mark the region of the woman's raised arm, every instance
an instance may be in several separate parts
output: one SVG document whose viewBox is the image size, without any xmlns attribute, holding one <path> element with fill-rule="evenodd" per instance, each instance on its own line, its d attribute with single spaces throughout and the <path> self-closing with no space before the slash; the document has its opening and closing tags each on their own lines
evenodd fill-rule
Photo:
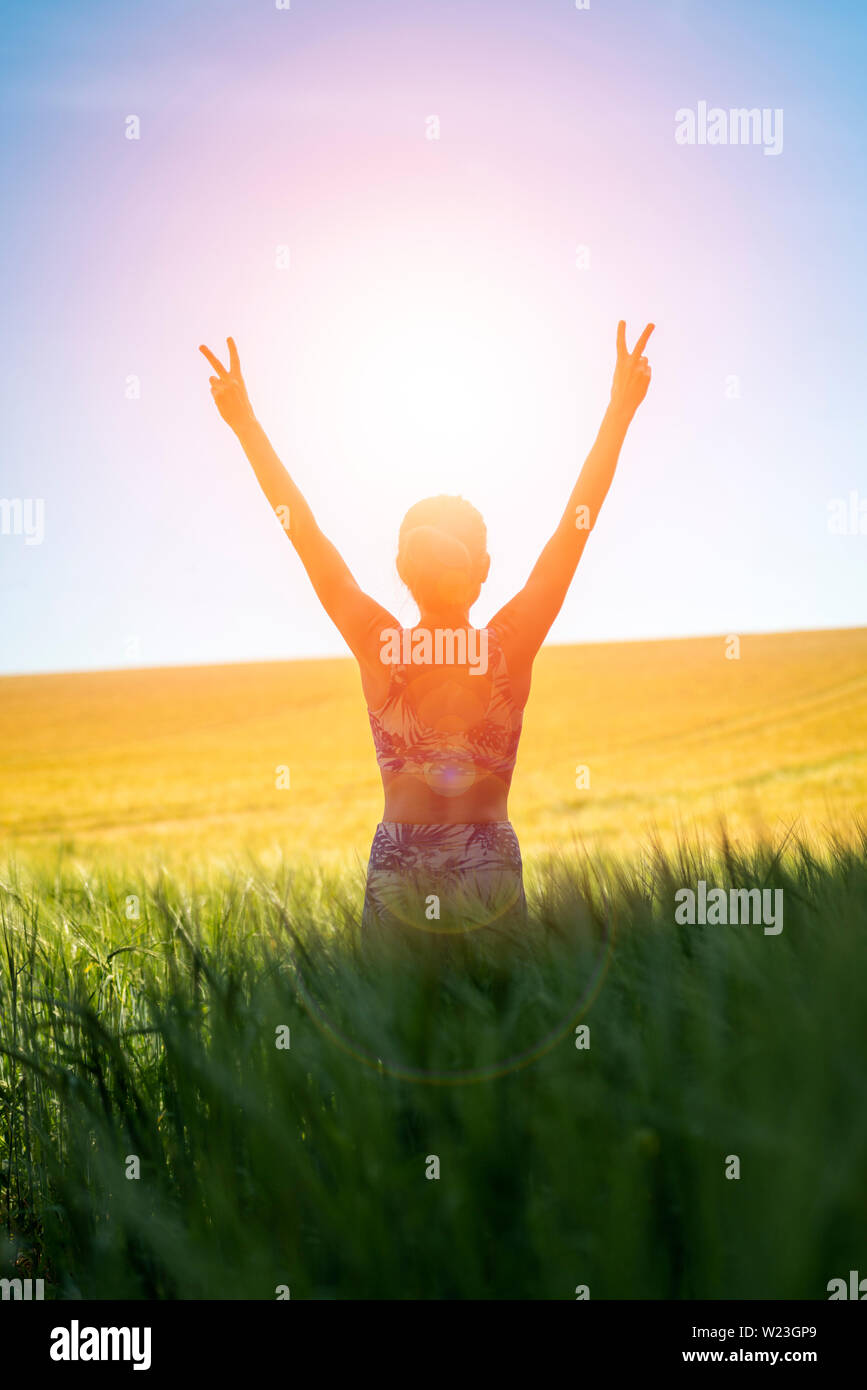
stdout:
<svg viewBox="0 0 867 1390">
<path fill-rule="evenodd" d="M 531 662 L 543 642 L 562 605 L 589 536 L 611 484 L 625 436 L 633 416 L 646 395 L 652 374 L 644 350 L 655 325 L 648 323 L 631 354 L 626 347 L 626 324 L 621 320 L 617 332 L 617 356 L 610 402 L 595 442 L 585 462 L 556 531 L 545 546 L 524 588 L 498 612 L 489 625 L 496 628 L 503 642 L 507 658 L 515 667 Z"/>
<path fill-rule="evenodd" d="M 380 634 L 383 628 L 397 626 L 396 621 L 382 606 L 361 590 L 337 549 L 321 531 L 305 498 L 281 462 L 253 411 L 241 372 L 238 352 L 233 339 L 228 337 L 229 365 L 227 369 L 205 345 L 199 348 L 215 371 L 210 380 L 212 394 L 220 414 L 239 440 L 268 501 L 293 545 L 323 606 L 358 659 L 367 664 L 378 661 L 381 648 Z"/>
</svg>

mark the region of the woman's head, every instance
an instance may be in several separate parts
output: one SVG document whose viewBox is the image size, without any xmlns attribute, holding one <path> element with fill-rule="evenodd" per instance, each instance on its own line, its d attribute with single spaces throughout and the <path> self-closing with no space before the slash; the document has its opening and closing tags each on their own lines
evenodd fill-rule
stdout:
<svg viewBox="0 0 867 1390">
<path fill-rule="evenodd" d="M 401 525 L 397 561 L 398 574 L 409 589 L 422 612 L 431 612 L 469 609 L 478 597 L 489 570 L 490 562 L 486 547 L 486 528 L 481 514 L 462 497 L 439 496 L 418 502 L 407 513 Z"/>
</svg>

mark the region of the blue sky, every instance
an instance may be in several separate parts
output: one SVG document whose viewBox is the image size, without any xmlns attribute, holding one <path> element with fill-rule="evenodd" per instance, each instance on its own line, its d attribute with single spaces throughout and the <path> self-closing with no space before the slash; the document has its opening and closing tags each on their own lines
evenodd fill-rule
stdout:
<svg viewBox="0 0 867 1390">
<path fill-rule="evenodd" d="M 0 534 L 1 670 L 6 673 L 336 654 L 345 651 L 259 492 L 237 445 L 214 413 L 197 344 L 237 337 L 253 403 L 279 451 L 363 585 L 410 623 L 414 611 L 393 573 L 398 524 L 409 504 L 429 492 L 463 492 L 488 519 L 492 577 L 474 616 L 481 623 L 521 584 L 560 515 L 606 404 L 618 317 L 635 332 L 652 317 L 654 383 L 628 440 L 612 492 L 551 639 L 559 642 L 860 625 L 864 620 L 866 535 L 829 532 L 828 502 L 867 494 L 865 407 L 865 8 L 859 4 L 592 1 L 586 13 L 567 0 L 295 1 L 287 12 L 266 3 L 100 3 L 6 5 L 2 38 L 3 330 L 1 498 L 44 502 L 44 539 Z M 674 113 L 702 102 L 783 110 L 784 145 L 776 158 L 755 147 L 678 147 Z M 130 113 L 142 124 L 139 141 L 124 136 Z M 431 114 L 442 123 L 439 141 L 425 137 Z M 286 245 L 290 266 L 277 269 L 274 249 Z M 590 265 L 577 269 L 576 247 L 588 246 Z"/>
</svg>

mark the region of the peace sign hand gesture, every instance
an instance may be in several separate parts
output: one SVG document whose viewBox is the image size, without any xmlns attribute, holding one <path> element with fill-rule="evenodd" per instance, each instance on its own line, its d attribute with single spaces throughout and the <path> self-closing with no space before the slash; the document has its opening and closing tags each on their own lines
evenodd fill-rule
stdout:
<svg viewBox="0 0 867 1390">
<path fill-rule="evenodd" d="M 233 338 L 229 337 L 227 341 L 229 356 L 229 366 L 227 370 L 215 355 L 204 345 L 200 346 L 200 350 L 217 373 L 209 378 L 213 397 L 221 416 L 235 432 L 245 423 L 253 418 L 253 412 L 241 372 L 238 352 Z"/>
<path fill-rule="evenodd" d="M 617 358 L 611 394 L 611 402 L 615 409 L 625 413 L 630 420 L 646 396 L 651 378 L 651 370 L 646 356 L 642 355 L 655 325 L 651 323 L 646 326 L 631 354 L 626 346 L 626 326 L 624 321 L 619 322 L 617 332 Z"/>
</svg>

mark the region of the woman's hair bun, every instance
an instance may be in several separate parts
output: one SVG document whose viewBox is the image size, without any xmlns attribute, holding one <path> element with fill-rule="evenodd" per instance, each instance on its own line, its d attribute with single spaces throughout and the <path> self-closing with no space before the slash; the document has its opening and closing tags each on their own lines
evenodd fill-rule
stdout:
<svg viewBox="0 0 867 1390">
<path fill-rule="evenodd" d="M 418 502 L 407 514 L 401 527 L 397 565 L 399 575 L 422 608 L 466 606 L 475 601 L 487 570 L 486 534 L 483 518 L 464 498 L 443 496 Z"/>
</svg>

